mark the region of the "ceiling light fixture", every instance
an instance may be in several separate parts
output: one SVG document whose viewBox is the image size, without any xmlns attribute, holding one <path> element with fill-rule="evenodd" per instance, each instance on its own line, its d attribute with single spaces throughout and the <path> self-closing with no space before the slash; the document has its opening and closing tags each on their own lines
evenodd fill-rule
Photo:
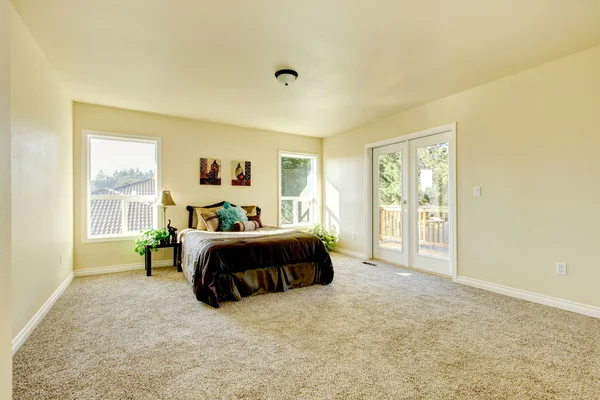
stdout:
<svg viewBox="0 0 600 400">
<path fill-rule="evenodd" d="M 276 78 L 282 85 L 287 86 L 291 85 L 297 78 L 299 74 L 295 71 L 290 69 L 282 69 L 275 72 L 275 76 Z"/>
</svg>

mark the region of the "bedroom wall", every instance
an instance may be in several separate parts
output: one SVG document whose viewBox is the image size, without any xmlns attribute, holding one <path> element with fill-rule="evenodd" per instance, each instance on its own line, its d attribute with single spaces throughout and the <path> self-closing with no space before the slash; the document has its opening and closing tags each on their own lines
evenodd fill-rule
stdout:
<svg viewBox="0 0 600 400">
<path fill-rule="evenodd" d="M 160 137 L 162 142 L 161 187 L 169 189 L 177 206 L 168 208 L 168 217 L 179 230 L 187 227 L 186 205 L 206 205 L 225 200 L 240 204 L 257 204 L 263 209 L 263 223 L 274 225 L 277 223 L 278 161 L 278 151 L 283 150 L 321 154 L 321 139 L 239 127 L 194 120 L 79 103 L 74 103 L 73 113 L 74 119 L 73 131 L 74 155 L 74 187 L 75 221 L 74 266 L 76 270 L 139 263 L 143 262 L 143 258 L 133 252 L 133 240 L 116 242 L 82 243 L 83 231 L 82 186 L 82 130 L 89 130 Z M 222 186 L 199 186 L 199 157 L 213 157 L 222 159 Z M 252 161 L 252 187 L 232 187 L 230 178 L 231 160 L 244 159 Z M 165 249 L 153 254 L 153 259 L 171 259 L 172 249 Z"/>
<path fill-rule="evenodd" d="M 11 206 L 10 195 L 11 191 L 10 132 L 10 76 L 9 51 L 10 3 L 6 0 L 0 0 L 0 6 L 0 226 L 4 228 L 0 230 L 0 376 L 0 399 L 11 399 L 12 361 L 11 298 L 10 258 L 11 250 L 11 239 L 10 235 L 11 217 Z"/>
<path fill-rule="evenodd" d="M 70 99 L 65 95 L 54 71 L 14 9 L 10 18 L 11 46 L 10 55 L 11 79 L 12 191 L 12 249 L 13 337 L 17 335 L 72 271 L 73 216 L 72 197 L 72 108 Z M 62 265 L 60 259 L 62 253 Z"/>
<path fill-rule="evenodd" d="M 600 220 L 597 210 L 600 188 L 598 184 L 600 137 L 600 50 L 599 46 L 380 120 L 324 140 L 323 149 L 327 207 L 340 224 L 340 247 L 364 253 L 365 190 L 364 165 L 364 144 L 457 121 L 458 183 L 458 275 L 600 307 L 600 267 L 597 254 Z M 562 277 L 555 274 L 555 261 L 567 261 L 569 275 Z M 482 185 L 482 197 L 473 197 L 473 187 Z"/>
</svg>

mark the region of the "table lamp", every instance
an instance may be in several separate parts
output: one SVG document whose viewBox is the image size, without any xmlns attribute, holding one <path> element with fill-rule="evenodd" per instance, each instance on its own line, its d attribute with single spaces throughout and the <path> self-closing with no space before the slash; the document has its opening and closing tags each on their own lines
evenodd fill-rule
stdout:
<svg viewBox="0 0 600 400">
<path fill-rule="evenodd" d="M 163 228 L 166 228 L 167 224 L 167 220 L 166 211 L 168 206 L 173 206 L 177 204 L 174 202 L 169 190 L 164 189 L 161 194 L 161 197 L 157 205 L 163 207 Z"/>
</svg>

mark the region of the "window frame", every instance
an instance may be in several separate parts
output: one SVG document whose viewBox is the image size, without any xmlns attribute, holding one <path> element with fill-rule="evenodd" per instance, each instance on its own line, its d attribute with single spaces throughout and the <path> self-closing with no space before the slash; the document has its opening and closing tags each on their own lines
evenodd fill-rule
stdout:
<svg viewBox="0 0 600 400">
<path fill-rule="evenodd" d="M 156 188 L 154 197 L 152 198 L 153 206 L 153 224 L 152 229 L 157 229 L 159 224 L 158 207 L 156 204 L 159 197 L 159 189 L 161 185 L 161 138 L 159 137 L 126 134 L 88 130 L 82 130 L 82 137 L 82 224 L 83 234 L 81 235 L 83 243 L 95 243 L 119 241 L 129 241 L 139 236 L 139 233 L 129 232 L 118 234 L 95 236 L 91 236 L 91 202 L 92 198 L 91 191 L 91 173 L 90 140 L 94 138 L 116 140 L 132 142 L 149 143 L 155 144 L 156 160 Z M 151 196 L 130 196 L 96 195 L 93 199 L 113 199 L 135 201 L 149 201 Z M 123 217 L 123 226 L 126 226 L 126 215 L 124 212 Z"/>
<path fill-rule="evenodd" d="M 278 226 L 284 228 L 311 228 L 321 222 L 321 196 L 320 177 L 319 173 L 320 169 L 320 155 L 313 153 L 305 153 L 301 152 L 280 150 L 278 158 L 278 202 L 277 206 L 278 210 Z M 282 157 L 290 157 L 310 159 L 314 159 L 315 169 L 313 175 L 313 185 L 314 191 L 312 200 L 315 202 L 314 211 L 314 220 L 308 223 L 284 224 L 282 222 L 282 215 L 281 208 L 282 200 L 285 200 L 282 194 Z M 307 197 L 304 201 L 311 200 Z"/>
</svg>

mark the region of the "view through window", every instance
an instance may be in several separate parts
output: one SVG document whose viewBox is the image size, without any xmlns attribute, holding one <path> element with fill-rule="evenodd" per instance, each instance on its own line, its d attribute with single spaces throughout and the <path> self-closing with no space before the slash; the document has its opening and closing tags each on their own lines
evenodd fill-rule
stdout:
<svg viewBox="0 0 600 400">
<path fill-rule="evenodd" d="M 418 229 L 419 240 L 418 253 L 436 256 L 444 258 L 448 257 L 450 232 L 449 215 L 449 190 L 448 186 L 449 180 L 449 143 L 440 143 L 417 148 L 417 169 Z"/>
<path fill-rule="evenodd" d="M 156 226 L 156 206 L 154 206 L 157 190 L 157 152 L 158 144 L 157 140 L 146 140 L 113 136 L 88 135 L 88 189 L 88 238 L 130 236 L 137 233 L 141 230 L 150 229 Z"/>
<path fill-rule="evenodd" d="M 318 222 L 317 217 L 318 204 L 317 195 L 317 156 L 288 153 L 281 153 L 280 156 L 280 226 L 289 226 L 312 225 Z"/>
</svg>

